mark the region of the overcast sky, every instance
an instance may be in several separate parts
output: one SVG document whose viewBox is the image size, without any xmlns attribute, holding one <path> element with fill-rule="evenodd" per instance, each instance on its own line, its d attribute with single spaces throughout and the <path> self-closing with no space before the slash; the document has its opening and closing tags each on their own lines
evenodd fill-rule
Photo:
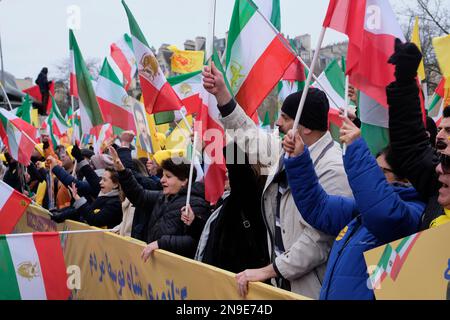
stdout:
<svg viewBox="0 0 450 320">
<path fill-rule="evenodd" d="M 125 32 L 129 33 L 127 18 L 120 0 L 0 0 L 0 32 L 2 43 L 5 70 L 11 72 L 18 78 L 29 76 L 35 78 L 43 66 L 48 66 L 50 79 L 55 65 L 69 55 L 68 24 L 77 20 L 72 7 L 76 6 L 80 11 L 80 28 L 74 31 L 85 59 L 95 57 L 101 59 L 109 54 L 109 45 L 120 37 Z M 193 39 L 198 35 L 206 36 L 207 30 L 209 0 L 127 0 L 127 3 L 139 24 L 149 44 L 157 48 L 163 43 L 175 44 L 182 49 L 185 39 Z M 281 0 L 282 33 L 292 36 L 308 33 L 312 35 L 313 47 L 315 45 L 329 1 L 325 0 Z M 216 36 L 223 37 L 228 29 L 234 2 L 233 0 L 217 0 Z M 346 37 L 329 29 L 325 39 L 325 44 L 346 40 Z M 395 5 L 405 0 L 390 0 Z"/>
</svg>

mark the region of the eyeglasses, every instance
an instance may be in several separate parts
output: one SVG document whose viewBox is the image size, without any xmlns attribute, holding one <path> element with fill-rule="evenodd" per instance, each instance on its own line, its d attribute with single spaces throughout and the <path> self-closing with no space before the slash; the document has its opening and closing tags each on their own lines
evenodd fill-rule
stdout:
<svg viewBox="0 0 450 320">
<path fill-rule="evenodd" d="M 450 174 L 450 155 L 448 155 L 441 153 L 440 156 L 440 162 L 442 169 L 443 173 L 446 174 Z"/>
</svg>

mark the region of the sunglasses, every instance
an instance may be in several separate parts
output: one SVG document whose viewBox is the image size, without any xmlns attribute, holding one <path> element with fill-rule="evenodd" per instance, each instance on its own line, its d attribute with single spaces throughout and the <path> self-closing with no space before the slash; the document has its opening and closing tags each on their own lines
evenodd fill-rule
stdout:
<svg viewBox="0 0 450 320">
<path fill-rule="evenodd" d="M 442 169 L 443 173 L 446 174 L 450 174 L 450 155 L 448 155 L 441 153 L 440 156 L 440 162 Z"/>
</svg>

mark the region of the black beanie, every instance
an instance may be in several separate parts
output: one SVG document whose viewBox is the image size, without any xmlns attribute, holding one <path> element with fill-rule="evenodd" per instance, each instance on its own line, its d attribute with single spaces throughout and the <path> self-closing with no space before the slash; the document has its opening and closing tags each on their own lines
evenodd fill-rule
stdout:
<svg viewBox="0 0 450 320">
<path fill-rule="evenodd" d="M 302 114 L 300 118 L 299 124 L 311 130 L 327 131 L 328 127 L 328 122 L 329 102 L 325 92 L 315 88 L 310 88 L 307 95 Z M 281 111 L 293 119 L 295 119 L 303 91 L 299 91 L 288 96 L 285 100 L 282 106 Z"/>
</svg>

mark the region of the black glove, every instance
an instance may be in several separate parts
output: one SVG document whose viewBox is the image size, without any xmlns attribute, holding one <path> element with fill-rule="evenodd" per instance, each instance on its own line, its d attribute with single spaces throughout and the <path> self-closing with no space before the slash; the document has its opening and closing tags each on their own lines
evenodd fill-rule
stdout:
<svg viewBox="0 0 450 320">
<path fill-rule="evenodd" d="M 393 55 L 389 58 L 388 63 L 395 65 L 395 76 L 398 83 L 404 84 L 408 84 L 414 81 L 417 75 L 417 71 L 419 66 L 422 59 L 422 55 L 420 51 L 417 46 L 413 43 L 408 42 L 403 44 L 400 39 L 397 38 L 395 41 L 395 51 Z"/>
<path fill-rule="evenodd" d="M 74 144 L 74 145 L 71 152 L 72 155 L 77 161 L 79 163 L 84 160 L 84 158 L 77 144 Z"/>
</svg>

